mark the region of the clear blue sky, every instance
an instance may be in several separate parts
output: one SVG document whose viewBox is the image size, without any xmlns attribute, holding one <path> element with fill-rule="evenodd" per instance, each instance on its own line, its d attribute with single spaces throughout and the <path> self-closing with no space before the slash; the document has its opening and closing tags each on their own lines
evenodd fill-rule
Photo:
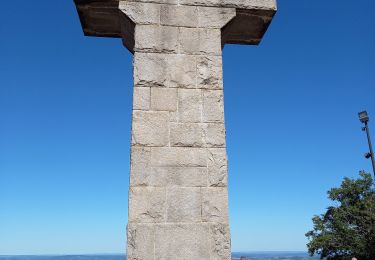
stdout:
<svg viewBox="0 0 375 260">
<path fill-rule="evenodd" d="M 48 254 L 114 252 L 125 252 L 125 228 L 127 221 L 127 204 L 132 87 L 132 57 L 119 40 L 83 37 L 80 24 L 72 1 L 22 0 L 2 2 L 0 10 L 0 254 Z M 227 139 L 230 169 L 230 216 L 233 250 L 306 250 L 304 233 L 311 228 L 311 216 L 323 212 L 328 203 L 325 192 L 331 187 L 339 185 L 344 176 L 355 177 L 360 169 L 371 170 L 370 162 L 362 157 L 367 150 L 367 143 L 356 114 L 366 108 L 372 117 L 372 134 L 375 142 L 375 0 L 315 0 L 280 0 L 278 13 L 260 46 L 227 45 L 224 50 L 224 73 Z"/>
</svg>

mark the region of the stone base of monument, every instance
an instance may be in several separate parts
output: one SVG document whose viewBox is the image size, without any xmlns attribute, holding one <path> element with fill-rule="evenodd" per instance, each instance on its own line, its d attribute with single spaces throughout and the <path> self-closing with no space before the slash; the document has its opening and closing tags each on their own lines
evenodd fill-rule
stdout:
<svg viewBox="0 0 375 260">
<path fill-rule="evenodd" d="M 247 44 L 258 44 L 263 36 L 276 10 L 275 0 L 133 0 L 129 1 L 103 0 L 75 0 L 83 28 L 86 35 L 122 38 L 126 48 L 134 54 L 134 81 L 129 202 L 129 221 L 127 229 L 127 248 L 128 260 L 164 260 L 168 259 L 193 260 L 229 260 L 231 256 L 230 234 L 228 216 L 227 161 L 225 135 L 222 69 L 222 48 L 226 43 Z"/>
</svg>

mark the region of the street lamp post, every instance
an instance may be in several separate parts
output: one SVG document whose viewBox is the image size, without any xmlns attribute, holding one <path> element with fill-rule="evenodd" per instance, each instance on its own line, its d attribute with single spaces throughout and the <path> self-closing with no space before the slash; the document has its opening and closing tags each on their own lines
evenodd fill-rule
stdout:
<svg viewBox="0 0 375 260">
<path fill-rule="evenodd" d="M 365 126 L 361 129 L 366 132 L 368 141 L 369 149 L 370 152 L 366 153 L 365 156 L 367 159 L 371 158 L 373 170 L 374 178 L 375 176 L 375 166 L 374 153 L 372 147 L 371 141 L 368 124 L 369 118 L 367 111 L 363 111 L 359 113 L 358 113 L 360 121 L 361 121 Z"/>
</svg>

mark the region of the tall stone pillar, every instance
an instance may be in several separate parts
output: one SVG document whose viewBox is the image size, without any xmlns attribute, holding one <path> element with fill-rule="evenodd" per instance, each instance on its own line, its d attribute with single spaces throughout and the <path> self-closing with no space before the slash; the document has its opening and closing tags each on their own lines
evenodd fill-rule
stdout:
<svg viewBox="0 0 375 260">
<path fill-rule="evenodd" d="M 89 35 L 121 37 L 125 46 L 134 54 L 134 78 L 129 205 L 129 221 L 127 229 L 127 260 L 159 260 L 163 259 L 210 260 L 230 259 L 231 249 L 228 217 L 227 162 L 225 135 L 222 69 L 222 46 L 226 43 L 237 43 L 258 44 L 275 11 L 275 2 L 270 0 L 219 0 L 202 1 L 197 0 L 111 1 L 98 0 L 84 1 L 76 1 L 85 33 Z"/>
<path fill-rule="evenodd" d="M 130 190 L 129 194 L 128 259 L 230 259 L 230 240 L 228 219 L 227 166 L 225 143 L 221 45 L 221 28 L 235 16 L 235 9 L 170 5 L 133 2 L 121 2 L 120 10 L 135 23 L 134 42 L 134 82 Z"/>
</svg>

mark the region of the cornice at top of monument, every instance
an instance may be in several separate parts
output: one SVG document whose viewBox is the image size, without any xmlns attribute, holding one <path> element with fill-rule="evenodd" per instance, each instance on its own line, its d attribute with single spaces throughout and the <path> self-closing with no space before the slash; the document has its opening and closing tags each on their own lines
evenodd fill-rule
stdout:
<svg viewBox="0 0 375 260">
<path fill-rule="evenodd" d="M 202 14 L 206 11 L 211 14 L 206 17 L 210 23 L 205 24 L 200 21 L 205 19 L 197 19 L 197 23 L 194 27 L 201 28 L 205 27 L 209 28 L 213 27 L 218 28 L 222 26 L 222 45 L 227 44 L 248 44 L 253 45 L 259 44 L 270 23 L 276 11 L 276 0 L 74 0 L 85 36 L 114 37 L 125 39 L 127 48 L 132 51 L 134 43 L 134 26 L 136 22 L 130 18 L 138 17 L 149 18 L 155 17 L 152 21 L 147 21 L 147 24 L 158 24 L 170 26 L 180 26 L 191 27 L 191 24 L 184 24 L 167 22 L 163 21 L 168 19 L 177 20 L 185 19 L 185 21 L 196 19 L 186 12 L 182 15 L 180 10 L 191 10 L 193 6 L 197 7 L 197 13 Z M 231 11 L 231 9 L 235 9 L 236 14 L 234 18 L 228 23 L 226 12 Z M 134 13 L 127 11 L 125 6 L 132 6 L 136 7 Z M 213 26 L 210 17 L 215 17 L 215 23 Z M 163 13 L 159 10 L 169 10 L 173 11 Z M 211 16 L 216 12 L 218 16 Z M 127 16 L 122 14 L 127 12 Z"/>
<path fill-rule="evenodd" d="M 261 9 L 276 10 L 276 0 L 178 0 L 179 4 L 186 5 L 206 6 L 225 7 L 239 8 L 246 9 Z M 143 1 L 150 1 L 148 0 L 140 0 Z"/>
<path fill-rule="evenodd" d="M 112 7 L 116 5 L 120 2 L 133 2 L 156 3 L 162 4 L 183 5 L 203 6 L 222 7 L 228 7 L 246 9 L 276 10 L 277 8 L 276 0 L 73 0 L 78 5 L 92 5 L 104 7 Z"/>
</svg>

